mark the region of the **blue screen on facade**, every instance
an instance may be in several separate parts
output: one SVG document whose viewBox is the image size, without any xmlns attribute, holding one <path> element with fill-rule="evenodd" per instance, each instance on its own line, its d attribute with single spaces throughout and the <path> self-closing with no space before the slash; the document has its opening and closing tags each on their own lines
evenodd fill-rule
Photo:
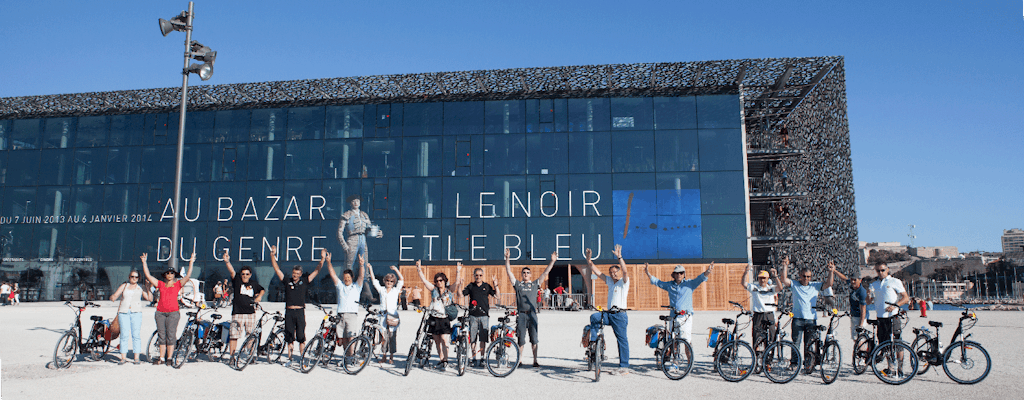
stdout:
<svg viewBox="0 0 1024 400">
<path fill-rule="evenodd" d="M 506 247 L 519 262 L 546 259 L 555 250 L 561 260 L 582 260 L 585 248 L 592 248 L 599 259 L 611 259 L 611 247 L 622 243 L 626 259 L 667 262 L 702 259 L 747 259 L 740 102 L 737 94 L 675 97 L 545 99 L 436 103 L 378 104 L 189 112 L 183 170 L 182 256 L 196 250 L 200 265 L 217 263 L 223 248 L 241 262 L 265 260 L 269 245 L 277 245 L 285 262 L 309 266 L 318 259 L 320 247 L 341 255 L 337 226 L 353 195 L 383 237 L 366 239 L 371 261 L 381 266 L 421 259 L 435 263 L 500 261 Z M 49 261 L 66 258 L 96 261 L 102 266 L 135 265 L 141 253 L 151 253 L 151 259 L 167 260 L 170 240 L 177 113 L 0 120 L 1 242 L 5 261 Z"/>
</svg>

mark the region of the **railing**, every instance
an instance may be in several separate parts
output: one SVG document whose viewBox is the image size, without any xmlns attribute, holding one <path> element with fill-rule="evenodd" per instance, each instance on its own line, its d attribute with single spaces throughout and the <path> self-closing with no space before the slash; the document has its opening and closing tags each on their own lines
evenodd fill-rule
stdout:
<svg viewBox="0 0 1024 400">
<path fill-rule="evenodd" d="M 763 221 L 756 220 L 751 221 L 751 225 L 752 236 L 766 236 L 770 237 L 785 236 L 802 236 L 803 232 L 799 230 L 791 215 L 787 220 L 780 219 L 774 210 L 769 210 L 767 214 L 768 219 Z"/>
<path fill-rule="evenodd" d="M 588 302 L 586 294 L 558 294 L 552 293 L 549 298 L 545 299 L 537 303 L 542 309 L 559 310 L 578 310 L 583 309 Z M 512 307 L 516 306 L 516 302 L 515 293 L 500 293 L 497 297 L 498 300 L 496 305 L 500 305 Z"/>
<path fill-rule="evenodd" d="M 751 193 L 783 193 L 804 192 L 808 191 L 801 179 L 796 179 L 799 177 L 794 177 L 792 172 L 778 167 L 781 164 L 775 164 L 775 166 L 767 170 L 763 177 L 748 178 L 748 181 Z"/>
</svg>

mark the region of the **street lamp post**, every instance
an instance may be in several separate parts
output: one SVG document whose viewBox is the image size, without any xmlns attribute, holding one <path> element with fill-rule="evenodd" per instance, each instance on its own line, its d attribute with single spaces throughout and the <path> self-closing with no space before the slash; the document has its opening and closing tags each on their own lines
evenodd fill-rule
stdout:
<svg viewBox="0 0 1024 400">
<path fill-rule="evenodd" d="M 176 153 L 176 168 L 174 186 L 174 196 L 172 205 L 173 217 L 169 266 L 172 270 L 177 270 L 179 251 L 179 231 L 183 153 L 184 134 L 186 119 L 186 111 L 189 73 L 196 73 L 204 81 L 209 79 L 212 75 L 216 52 L 197 42 L 192 41 L 193 2 L 189 2 L 187 10 L 169 20 L 159 19 L 161 32 L 164 36 L 173 31 L 184 31 L 186 35 L 182 84 L 177 146 Z M 190 59 L 196 59 L 204 64 L 190 64 Z"/>
</svg>

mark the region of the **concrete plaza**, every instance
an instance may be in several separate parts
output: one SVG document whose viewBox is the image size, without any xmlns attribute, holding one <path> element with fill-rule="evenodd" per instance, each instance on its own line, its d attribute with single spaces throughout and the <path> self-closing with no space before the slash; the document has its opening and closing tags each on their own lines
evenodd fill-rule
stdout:
<svg viewBox="0 0 1024 400">
<path fill-rule="evenodd" d="M 629 319 L 632 373 L 625 376 L 603 375 L 600 382 L 592 382 L 593 373 L 586 371 L 579 337 L 590 313 L 546 311 L 540 314 L 540 369 L 527 367 L 532 359 L 526 348 L 522 366 L 506 378 L 494 378 L 484 369 L 470 368 L 463 377 L 457 377 L 452 367 L 446 372 L 415 369 L 405 378 L 401 369 L 421 315 L 412 311 L 402 312 L 403 325 L 398 338 L 399 353 L 394 366 L 373 363 L 357 376 L 348 376 L 339 367 L 317 368 L 307 375 L 261 359 L 240 373 L 221 363 L 208 362 L 202 356 L 178 369 L 147 364 L 118 366 L 112 353 L 103 361 L 85 361 L 81 356 L 66 370 L 51 369 L 55 342 L 72 321 L 73 311 L 59 303 L 25 303 L 0 309 L 0 395 L 10 399 L 51 399 L 55 398 L 100 399 L 140 397 L 162 399 L 201 398 L 271 398 L 294 399 L 322 396 L 353 398 L 423 398 L 486 397 L 502 399 L 543 397 L 590 398 L 720 397 L 725 398 L 866 398 L 880 396 L 891 398 L 1011 398 L 1019 395 L 1024 364 L 1019 357 L 1023 326 L 1022 314 L 1011 312 L 980 312 L 973 339 L 983 344 L 992 358 L 993 368 L 986 380 L 976 385 L 958 385 L 945 376 L 940 366 L 902 386 L 885 385 L 871 374 L 853 375 L 849 366 L 851 345 L 847 320 L 842 321 L 837 335 L 843 349 L 843 370 L 833 385 L 823 385 L 818 374 L 797 377 L 794 381 L 784 385 L 770 383 L 762 374 L 731 384 L 711 371 L 711 350 L 706 346 L 708 326 L 720 326 L 722 317 L 735 318 L 735 312 L 698 312 L 694 325 L 695 364 L 692 373 L 680 381 L 670 381 L 655 366 L 652 349 L 644 346 L 644 328 L 659 322 L 657 312 L 630 312 Z M 952 311 L 932 311 L 930 319 L 946 323 L 941 333 L 945 342 L 952 334 L 959 313 Z M 113 316 L 117 305 L 103 301 L 100 308 L 89 308 L 82 317 L 87 325 L 89 315 Z M 307 336 L 315 331 L 323 314 L 311 307 L 307 309 Z M 152 307 L 146 309 L 143 326 L 143 346 L 154 328 Z M 612 370 L 619 360 L 613 339 L 608 345 L 606 369 Z M 926 324 L 914 311 L 909 327 Z M 283 310 L 283 303 L 267 303 L 268 311 Z M 903 338 L 913 340 L 909 328 Z M 606 329 L 607 338 L 612 339 L 611 329 Z"/>
</svg>

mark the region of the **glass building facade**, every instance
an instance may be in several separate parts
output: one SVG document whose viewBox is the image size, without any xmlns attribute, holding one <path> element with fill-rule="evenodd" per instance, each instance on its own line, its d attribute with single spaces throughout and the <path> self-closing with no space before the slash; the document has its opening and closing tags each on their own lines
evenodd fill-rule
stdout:
<svg viewBox="0 0 1024 400">
<path fill-rule="evenodd" d="M 335 267 L 344 259 L 338 236 L 339 218 L 351 205 L 346 199 L 355 196 L 383 237 L 366 239 L 371 261 L 381 270 L 390 265 L 421 259 L 426 263 L 498 264 L 506 247 L 518 263 L 540 262 L 555 252 L 568 263 L 580 263 L 587 247 L 600 259 L 612 260 L 611 249 L 619 243 L 627 260 L 659 262 L 748 261 L 743 123 L 739 95 L 703 95 L 672 97 L 613 97 L 374 104 L 188 112 L 183 166 L 181 258 L 195 250 L 200 280 L 224 279 L 220 254 L 226 248 L 237 263 L 265 266 L 270 244 L 279 246 L 282 265 L 315 266 L 321 247 L 335 254 Z M 19 263 L 44 270 L 60 263 L 89 266 L 102 282 L 138 266 L 139 254 L 148 253 L 159 269 L 169 256 L 178 113 L 0 120 L 0 240 L 4 264 Z M 38 298 L 53 299 L 64 296 L 59 275 Z"/>
</svg>

